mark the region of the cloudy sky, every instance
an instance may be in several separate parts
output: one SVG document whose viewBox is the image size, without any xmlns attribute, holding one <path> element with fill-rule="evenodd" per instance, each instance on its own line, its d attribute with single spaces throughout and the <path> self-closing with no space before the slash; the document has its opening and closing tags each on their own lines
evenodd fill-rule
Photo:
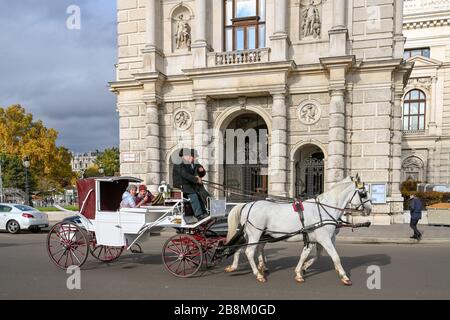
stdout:
<svg viewBox="0 0 450 320">
<path fill-rule="evenodd" d="M 0 0 L 0 106 L 5 107 L 14 104 L 20 104 L 37 119 L 42 119 L 46 126 L 54 128 L 59 132 L 58 145 L 63 145 L 75 152 L 84 152 L 118 145 L 118 116 L 116 111 L 114 94 L 108 91 L 107 82 L 115 79 L 114 65 L 117 59 L 116 48 L 116 0 Z M 81 28 L 73 30 L 67 28 L 67 20 L 73 21 L 67 10 L 72 4 L 80 7 Z"/>
</svg>

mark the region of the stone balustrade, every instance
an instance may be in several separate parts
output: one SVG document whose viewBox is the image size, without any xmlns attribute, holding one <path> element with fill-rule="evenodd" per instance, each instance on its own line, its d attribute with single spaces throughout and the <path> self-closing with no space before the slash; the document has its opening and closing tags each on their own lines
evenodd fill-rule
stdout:
<svg viewBox="0 0 450 320">
<path fill-rule="evenodd" d="M 403 130 L 402 132 L 404 136 L 413 135 L 422 135 L 426 133 L 426 131 L 424 130 Z"/>
<path fill-rule="evenodd" d="M 263 48 L 261 49 L 257 49 L 237 51 L 223 52 L 217 53 L 219 52 L 208 53 L 208 66 L 218 66 L 233 65 L 246 64 L 268 62 L 269 60 L 269 48 Z"/>
</svg>

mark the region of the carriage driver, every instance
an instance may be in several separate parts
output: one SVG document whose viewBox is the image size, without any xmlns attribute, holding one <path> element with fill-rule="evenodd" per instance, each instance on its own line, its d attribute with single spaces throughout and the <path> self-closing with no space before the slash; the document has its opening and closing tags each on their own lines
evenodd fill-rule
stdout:
<svg viewBox="0 0 450 320">
<path fill-rule="evenodd" d="M 179 155 L 182 159 L 181 164 L 175 165 L 174 164 L 173 173 L 174 186 L 180 188 L 189 199 L 194 213 L 195 218 L 188 222 L 195 223 L 207 217 L 205 205 L 198 193 L 202 193 L 203 185 L 202 179 L 206 174 L 204 167 L 195 162 L 196 151 L 193 149 L 181 149 Z"/>
</svg>

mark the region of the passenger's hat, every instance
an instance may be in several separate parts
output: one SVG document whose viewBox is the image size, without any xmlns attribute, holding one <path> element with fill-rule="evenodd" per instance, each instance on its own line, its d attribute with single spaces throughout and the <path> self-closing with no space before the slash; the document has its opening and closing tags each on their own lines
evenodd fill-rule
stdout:
<svg viewBox="0 0 450 320">
<path fill-rule="evenodd" d="M 147 190 L 147 189 L 146 185 L 140 185 L 139 187 L 139 191 L 146 190 Z"/>
</svg>

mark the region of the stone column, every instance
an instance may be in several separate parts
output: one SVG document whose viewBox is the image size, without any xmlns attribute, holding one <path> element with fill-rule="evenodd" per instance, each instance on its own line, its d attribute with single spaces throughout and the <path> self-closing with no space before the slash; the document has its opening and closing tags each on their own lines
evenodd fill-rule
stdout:
<svg viewBox="0 0 450 320">
<path fill-rule="evenodd" d="M 146 0 L 146 27 L 145 46 L 142 50 L 143 56 L 143 64 L 145 72 L 154 72 L 158 71 L 158 67 L 162 56 L 161 52 L 157 49 L 156 32 L 157 27 L 156 23 L 157 17 L 157 13 L 156 6 L 157 0 Z"/>
<path fill-rule="evenodd" d="M 328 146 L 327 175 L 327 182 L 329 186 L 344 179 L 344 165 L 345 143 L 345 90 L 342 88 L 331 90 L 331 99 L 329 113 L 329 129 Z"/>
<path fill-rule="evenodd" d="M 434 75 L 431 79 L 432 83 L 431 96 L 430 115 L 429 128 L 429 134 L 432 135 L 437 135 L 436 113 L 437 105 L 438 104 L 437 97 L 437 82 L 438 78 Z"/>
<path fill-rule="evenodd" d="M 286 28 L 287 4 L 287 0 L 276 0 L 274 6 L 275 4 L 275 29 L 274 34 L 270 37 L 272 54 L 271 52 L 271 61 L 284 61 L 288 59 L 289 53 L 289 49 L 290 43 Z"/>
<path fill-rule="evenodd" d="M 146 116 L 147 116 L 146 123 L 146 128 L 147 134 L 146 138 L 147 156 L 147 164 L 148 166 L 146 180 L 146 184 L 150 186 L 150 191 L 155 192 L 157 191 L 157 188 L 160 183 L 160 174 L 161 170 L 160 161 L 160 140 L 159 123 L 158 106 L 156 101 L 152 101 L 147 103 Z"/>
<path fill-rule="evenodd" d="M 203 68 L 207 67 L 207 52 L 209 52 L 208 45 L 206 39 L 206 15 L 207 7 L 206 0 L 196 0 L 196 12 L 195 16 L 196 30 L 194 43 L 191 45 L 191 49 L 193 56 L 193 64 L 194 68 Z"/>
<path fill-rule="evenodd" d="M 205 168 L 208 173 L 209 171 L 209 154 L 208 150 L 209 140 L 209 134 L 207 101 L 206 97 L 195 98 L 195 104 L 194 127 L 194 149 L 198 150 L 199 156 L 199 161 Z M 209 179 L 208 177 L 205 179 Z"/>
<path fill-rule="evenodd" d="M 285 93 L 274 93 L 273 95 L 272 116 L 272 126 L 269 170 L 270 174 L 269 179 L 269 194 L 283 196 L 287 196 L 287 110 Z"/>
<path fill-rule="evenodd" d="M 347 35 L 348 31 L 346 23 L 347 0 L 333 0 L 333 28 L 329 31 L 330 41 L 330 56 L 345 56 L 347 53 Z"/>
</svg>

